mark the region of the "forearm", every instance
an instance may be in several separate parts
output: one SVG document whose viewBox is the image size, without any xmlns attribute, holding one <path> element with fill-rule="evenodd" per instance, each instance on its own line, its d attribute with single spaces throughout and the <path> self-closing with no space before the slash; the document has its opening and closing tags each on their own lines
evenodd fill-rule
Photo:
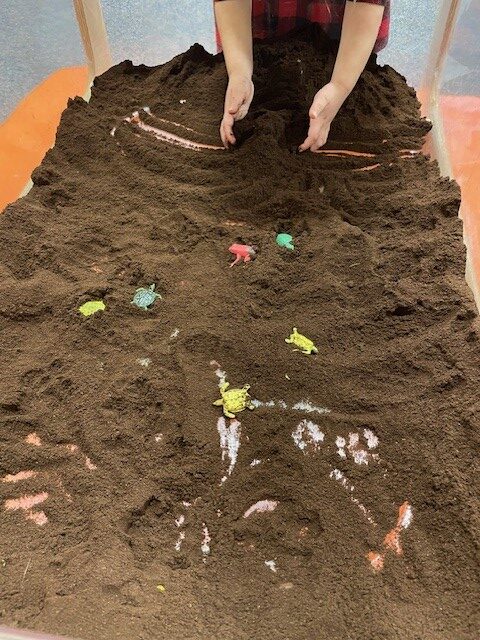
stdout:
<svg viewBox="0 0 480 640">
<path fill-rule="evenodd" d="M 366 65 L 374 47 L 382 19 L 384 10 L 383 6 L 366 2 L 354 2 L 347 0 L 343 22 L 339 49 L 331 81 L 341 86 L 350 94 Z"/>
<path fill-rule="evenodd" d="M 227 70 L 229 77 L 235 74 L 251 76 L 253 69 L 251 10 L 251 0 L 222 0 L 215 2 L 215 13 L 216 21 L 221 40 Z"/>
</svg>

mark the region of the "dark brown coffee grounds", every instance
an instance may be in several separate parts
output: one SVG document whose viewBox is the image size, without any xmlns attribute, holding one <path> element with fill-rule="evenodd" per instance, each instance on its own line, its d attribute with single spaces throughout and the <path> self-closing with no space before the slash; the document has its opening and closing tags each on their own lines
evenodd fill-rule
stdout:
<svg viewBox="0 0 480 640">
<path fill-rule="evenodd" d="M 479 635 L 478 602 L 480 353 L 478 320 L 465 282 L 458 186 L 440 177 L 436 164 L 418 153 L 429 127 L 420 117 L 416 95 L 393 69 L 371 62 L 334 123 L 325 154 L 292 153 L 306 132 L 306 113 L 315 91 L 327 81 L 335 57 L 315 29 L 277 43 L 256 45 L 255 99 L 248 117 L 238 125 L 239 147 L 233 151 L 195 150 L 172 144 L 123 119 L 138 110 L 147 125 L 201 143 L 216 145 L 226 79 L 223 62 L 197 46 L 156 69 L 121 63 L 96 80 L 89 105 L 77 98 L 63 114 L 55 146 L 34 174 L 34 188 L 0 217 L 0 352 L 2 375 L 0 399 L 0 623 L 91 640 L 135 639 L 204 640 L 476 640 Z M 248 384 L 257 408 L 236 415 L 240 425 L 222 419 L 222 407 L 214 407 L 223 371 L 233 388 Z M 259 253 L 253 262 L 229 268 L 231 243 L 256 244 Z M 161 296 L 147 312 L 130 304 L 136 288 L 154 284 Z M 294 327 L 314 341 L 319 353 L 307 357 L 285 342 Z M 82 302 L 102 299 L 107 308 L 86 319 L 77 311 Z M 294 252 L 276 246 L 279 231 L 294 236 Z"/>
</svg>

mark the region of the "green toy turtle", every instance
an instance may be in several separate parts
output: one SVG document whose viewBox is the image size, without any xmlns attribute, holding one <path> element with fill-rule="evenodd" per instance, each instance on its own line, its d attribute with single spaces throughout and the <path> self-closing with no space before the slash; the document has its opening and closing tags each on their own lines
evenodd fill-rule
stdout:
<svg viewBox="0 0 480 640">
<path fill-rule="evenodd" d="M 161 295 L 155 292 L 155 284 L 151 284 L 148 288 L 138 288 L 135 293 L 133 299 L 131 303 L 142 309 L 147 310 L 151 307 L 157 298 L 162 298 Z"/>
<path fill-rule="evenodd" d="M 107 308 L 104 302 L 100 300 L 93 300 L 86 302 L 78 308 L 79 312 L 86 317 L 88 317 L 99 311 L 103 311 Z"/>
<path fill-rule="evenodd" d="M 294 250 L 293 238 L 290 234 L 284 233 L 279 233 L 276 238 L 276 242 L 278 246 L 287 248 L 289 250 Z"/>
<path fill-rule="evenodd" d="M 213 405 L 218 406 L 223 406 L 224 415 L 229 418 L 235 418 L 236 414 L 246 409 L 247 408 L 251 410 L 255 408 L 248 393 L 250 385 L 246 385 L 241 389 L 229 389 L 229 383 L 225 382 L 220 387 L 220 393 L 222 397 L 214 402 Z"/>
<path fill-rule="evenodd" d="M 297 328 L 293 328 L 293 332 L 289 337 L 285 339 L 285 342 L 289 344 L 293 344 L 301 350 L 303 354 L 308 355 L 319 353 L 317 349 L 312 341 L 303 335 L 298 333 Z"/>
</svg>

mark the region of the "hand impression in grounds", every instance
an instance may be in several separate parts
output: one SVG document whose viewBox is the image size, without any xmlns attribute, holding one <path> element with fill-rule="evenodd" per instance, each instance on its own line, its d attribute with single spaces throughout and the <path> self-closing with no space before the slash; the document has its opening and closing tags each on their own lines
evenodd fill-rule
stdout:
<svg viewBox="0 0 480 640">
<path fill-rule="evenodd" d="M 310 122 L 307 138 L 299 147 L 299 151 L 311 150 L 315 152 L 326 143 L 332 122 L 350 92 L 331 81 L 316 93 L 308 114 Z M 224 112 L 220 127 L 220 134 L 223 144 L 227 148 L 237 142 L 233 131 L 234 123 L 247 115 L 254 95 L 254 86 L 252 80 L 247 76 L 238 76 L 232 75 L 229 79 L 224 102 Z"/>
</svg>

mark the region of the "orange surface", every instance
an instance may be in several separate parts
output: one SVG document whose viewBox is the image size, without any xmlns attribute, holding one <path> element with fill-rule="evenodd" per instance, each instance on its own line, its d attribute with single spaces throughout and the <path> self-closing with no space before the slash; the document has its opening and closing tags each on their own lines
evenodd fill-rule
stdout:
<svg viewBox="0 0 480 640">
<path fill-rule="evenodd" d="M 470 96 L 443 96 L 441 100 L 441 109 L 449 154 L 452 166 L 453 175 L 461 187 L 462 201 L 460 214 L 464 222 L 465 235 L 472 266 L 475 273 L 478 288 L 480 284 L 480 97 Z"/>
<path fill-rule="evenodd" d="M 87 88 L 88 76 L 87 67 L 72 67 L 58 70 L 49 76 L 23 99 L 12 113 L 0 126 L 0 193 L 0 213 L 7 204 L 17 199 L 29 179 L 32 172 L 41 162 L 47 150 L 54 144 L 56 130 L 60 120 L 60 115 L 66 106 L 68 98 L 84 94 Z"/>
</svg>

